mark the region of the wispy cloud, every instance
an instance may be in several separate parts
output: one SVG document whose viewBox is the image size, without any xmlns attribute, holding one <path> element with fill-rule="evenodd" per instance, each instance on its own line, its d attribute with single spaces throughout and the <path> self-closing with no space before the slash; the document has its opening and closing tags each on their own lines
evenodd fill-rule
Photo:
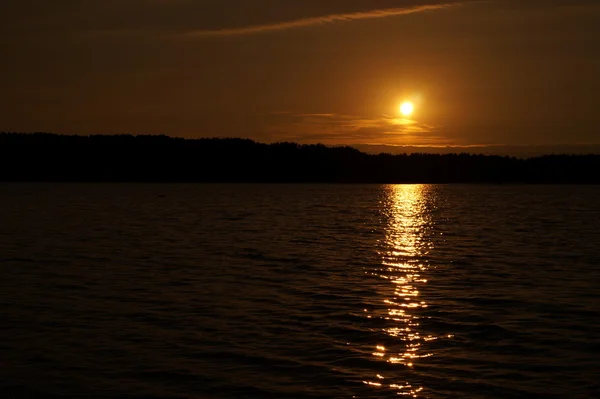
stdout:
<svg viewBox="0 0 600 399">
<path fill-rule="evenodd" d="M 268 131 L 283 140 L 302 142 L 321 142 L 327 144 L 352 143 L 375 143 L 398 144 L 416 143 L 421 144 L 446 144 L 446 139 L 440 135 L 440 128 L 412 120 L 402 119 L 384 115 L 376 118 L 368 118 L 349 115 L 304 113 L 305 114 L 283 113 L 272 114 L 273 119 Z"/>
<path fill-rule="evenodd" d="M 195 30 L 189 32 L 185 35 L 193 37 L 212 37 L 248 35 L 276 31 L 342 22 L 398 16 L 443 9 L 463 4 L 460 2 L 444 2 L 446 3 L 422 5 L 409 7 L 378 9 L 359 12 L 334 14 L 273 23 L 221 29 L 207 30 Z"/>
</svg>

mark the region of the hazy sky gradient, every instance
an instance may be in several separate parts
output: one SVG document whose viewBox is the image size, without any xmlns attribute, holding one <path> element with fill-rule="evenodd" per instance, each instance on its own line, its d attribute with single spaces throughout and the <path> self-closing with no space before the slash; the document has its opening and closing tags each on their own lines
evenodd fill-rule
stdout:
<svg viewBox="0 0 600 399">
<path fill-rule="evenodd" d="M 4 56 L 0 68 L 0 130 L 69 133 L 162 133 L 185 137 L 227 136 L 248 137 L 261 141 L 287 140 L 333 144 L 475 145 L 501 144 L 518 145 L 599 144 L 600 107 L 600 1 L 518 1 L 302 0 L 3 0 L 0 4 L 0 49 Z M 398 104 L 406 98 L 415 101 L 418 111 L 407 121 L 398 115 Z"/>
</svg>

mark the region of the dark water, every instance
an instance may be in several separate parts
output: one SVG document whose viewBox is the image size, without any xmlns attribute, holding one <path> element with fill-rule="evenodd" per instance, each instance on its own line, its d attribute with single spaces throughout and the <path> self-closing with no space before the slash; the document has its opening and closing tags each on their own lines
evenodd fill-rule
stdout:
<svg viewBox="0 0 600 399">
<path fill-rule="evenodd" d="M 53 395 L 171 398 L 387 398 L 407 396 L 423 398 L 600 398 L 600 186 L 563 186 L 149 185 L 76 185 L 0 184 L 0 397 Z"/>
</svg>

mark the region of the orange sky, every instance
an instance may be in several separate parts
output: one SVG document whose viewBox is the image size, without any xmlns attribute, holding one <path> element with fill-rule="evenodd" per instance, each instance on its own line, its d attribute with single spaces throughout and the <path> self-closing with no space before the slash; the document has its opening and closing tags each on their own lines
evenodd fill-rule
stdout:
<svg viewBox="0 0 600 399">
<path fill-rule="evenodd" d="M 4 0 L 0 5 L 0 50 L 4 56 L 0 68 L 0 131 L 46 131 L 58 133 L 163 133 L 179 137 L 235 136 L 270 142 L 283 140 L 332 144 L 478 145 L 533 145 L 598 144 L 600 73 L 600 3 L 594 0 L 482 1 L 338 0 L 86 0 Z M 403 120 L 397 106 L 406 99 L 413 101 L 417 112 Z"/>
</svg>

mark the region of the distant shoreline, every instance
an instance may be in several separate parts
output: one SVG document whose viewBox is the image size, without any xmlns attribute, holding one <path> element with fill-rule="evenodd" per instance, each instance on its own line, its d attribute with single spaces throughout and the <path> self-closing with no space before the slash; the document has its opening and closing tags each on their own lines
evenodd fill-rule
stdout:
<svg viewBox="0 0 600 399">
<path fill-rule="evenodd" d="M 513 183 L 578 184 L 600 184 L 600 155 L 550 155 L 525 158 L 492 155 L 458 154 L 368 154 L 351 147 L 330 147 L 320 144 L 302 145 L 290 142 L 265 144 L 246 139 L 230 138 L 186 139 L 164 136 L 103 135 L 83 136 L 72 136 L 43 133 L 0 133 L 0 182 L 59 182 L 198 183 L 360 183 L 364 184 L 403 183 L 409 184 L 478 183 L 509 184 Z"/>
</svg>

